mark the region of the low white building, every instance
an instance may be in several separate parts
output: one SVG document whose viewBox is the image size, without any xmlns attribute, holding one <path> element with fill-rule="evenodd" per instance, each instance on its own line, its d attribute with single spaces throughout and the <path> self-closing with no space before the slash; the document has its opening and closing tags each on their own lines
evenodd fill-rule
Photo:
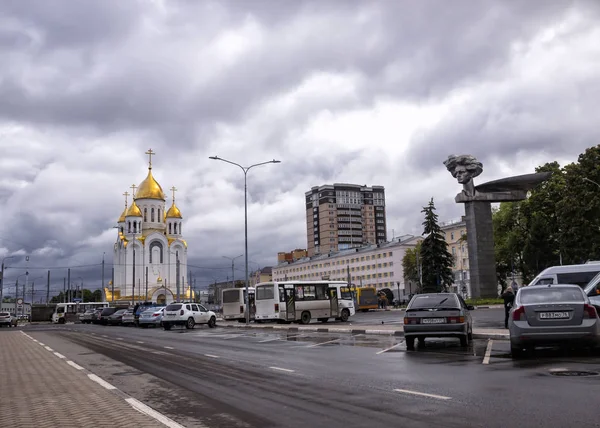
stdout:
<svg viewBox="0 0 600 428">
<path fill-rule="evenodd" d="M 273 281 L 296 280 L 318 280 L 325 279 L 347 281 L 349 276 L 352 284 L 358 287 L 363 286 L 373 286 L 379 289 L 388 288 L 396 294 L 399 289 L 402 296 L 408 294 L 405 284 L 402 262 L 407 249 L 413 249 L 422 238 L 409 235 L 404 235 L 389 242 L 334 252 L 303 258 L 293 262 L 283 262 L 272 269 Z"/>
<path fill-rule="evenodd" d="M 9 303 L 5 302 L 1 304 L 0 308 L 0 312 L 7 312 L 11 314 L 13 316 L 15 316 L 15 308 L 16 304 L 14 303 Z M 18 307 L 18 311 L 19 315 L 23 315 L 30 316 L 31 314 L 31 304 L 29 303 L 24 303 Z"/>
</svg>

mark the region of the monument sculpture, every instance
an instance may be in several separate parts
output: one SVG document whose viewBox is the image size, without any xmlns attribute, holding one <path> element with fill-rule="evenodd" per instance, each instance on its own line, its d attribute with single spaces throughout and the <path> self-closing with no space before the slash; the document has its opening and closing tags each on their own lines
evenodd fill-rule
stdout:
<svg viewBox="0 0 600 428">
<path fill-rule="evenodd" d="M 499 202 L 512 202 L 526 199 L 529 191 L 550 177 L 551 172 L 536 173 L 510 177 L 485 183 L 476 187 L 472 179 L 483 173 L 483 164 L 471 155 L 451 155 L 443 163 L 451 174 L 463 187 L 463 191 L 455 197 L 456 203 L 465 203 L 465 214 L 469 255 L 470 286 L 472 298 L 494 298 L 498 297 L 496 270 L 491 204 Z"/>
</svg>

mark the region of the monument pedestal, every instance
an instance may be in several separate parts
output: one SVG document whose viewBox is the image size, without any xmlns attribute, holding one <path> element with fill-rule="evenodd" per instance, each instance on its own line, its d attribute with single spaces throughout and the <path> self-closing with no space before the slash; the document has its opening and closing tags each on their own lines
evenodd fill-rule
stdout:
<svg viewBox="0 0 600 428">
<path fill-rule="evenodd" d="M 498 298 L 496 271 L 491 203 L 484 201 L 471 201 L 465 203 L 465 211 L 468 247 L 469 251 L 469 264 L 471 291 L 471 298 Z"/>
</svg>

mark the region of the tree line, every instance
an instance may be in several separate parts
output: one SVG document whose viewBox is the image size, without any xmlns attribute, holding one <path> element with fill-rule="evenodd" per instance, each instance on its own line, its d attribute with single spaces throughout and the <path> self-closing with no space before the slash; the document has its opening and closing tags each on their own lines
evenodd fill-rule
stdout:
<svg viewBox="0 0 600 428">
<path fill-rule="evenodd" d="M 550 178 L 529 193 L 527 199 L 517 202 L 506 202 L 493 209 L 493 221 L 497 279 L 504 288 L 513 273 L 522 276 L 523 283 L 528 283 L 540 272 L 549 266 L 584 263 L 590 260 L 600 260 L 600 145 L 585 149 L 576 162 L 563 166 L 556 162 L 550 162 L 536 168 L 535 172 L 551 172 Z M 454 282 L 452 272 L 453 260 L 439 225 L 433 199 L 422 211 L 424 215 L 424 239 L 413 249 L 408 249 L 403 259 L 404 280 L 413 284 L 412 291 L 437 292 L 444 290 Z"/>
</svg>

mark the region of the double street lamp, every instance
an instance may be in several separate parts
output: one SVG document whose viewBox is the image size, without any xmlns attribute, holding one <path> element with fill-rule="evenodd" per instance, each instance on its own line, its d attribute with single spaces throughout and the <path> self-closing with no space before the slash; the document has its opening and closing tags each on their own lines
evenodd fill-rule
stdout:
<svg viewBox="0 0 600 428">
<path fill-rule="evenodd" d="M 232 278 L 232 288 L 235 288 L 235 282 L 234 275 L 235 277 L 234 268 L 234 260 L 238 258 L 244 256 L 244 254 L 234 257 L 222 256 L 224 258 L 231 260 Z"/>
<path fill-rule="evenodd" d="M 248 231 L 247 208 L 247 174 L 250 169 L 254 167 L 272 163 L 280 163 L 281 161 L 273 159 L 273 160 L 255 164 L 245 167 L 237 163 L 215 156 L 210 156 L 209 159 L 225 162 L 239 167 L 244 172 L 244 204 L 245 226 L 245 301 L 245 307 L 246 305 L 245 313 L 246 323 L 248 326 L 250 317 L 249 306 L 248 284 L 249 280 L 248 271 Z"/>
</svg>

